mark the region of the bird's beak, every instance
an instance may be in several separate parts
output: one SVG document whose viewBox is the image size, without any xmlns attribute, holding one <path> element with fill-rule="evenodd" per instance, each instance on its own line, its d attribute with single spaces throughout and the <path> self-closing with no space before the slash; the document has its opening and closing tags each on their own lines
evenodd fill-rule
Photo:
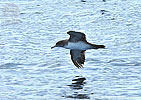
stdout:
<svg viewBox="0 0 141 100">
<path fill-rule="evenodd" d="M 56 47 L 57 46 L 53 46 L 53 47 L 50 48 L 52 49 Z"/>
</svg>

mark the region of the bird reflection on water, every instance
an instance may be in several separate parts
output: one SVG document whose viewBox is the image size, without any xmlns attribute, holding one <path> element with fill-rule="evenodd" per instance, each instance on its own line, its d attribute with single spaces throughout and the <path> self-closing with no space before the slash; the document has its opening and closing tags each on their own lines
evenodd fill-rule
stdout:
<svg viewBox="0 0 141 100">
<path fill-rule="evenodd" d="M 83 82 L 87 79 L 84 77 L 82 77 L 76 76 L 76 79 L 71 80 L 73 81 L 71 85 L 68 85 L 70 88 L 76 92 L 73 92 L 73 94 L 65 97 L 67 98 L 71 98 L 84 99 L 90 99 L 89 94 L 84 93 L 80 93 L 81 91 L 79 90 L 83 90 L 84 85 L 85 87 L 86 82 Z M 79 91 L 77 91 L 77 90 L 78 90 Z M 75 90 L 76 90 L 76 91 L 75 91 Z"/>
</svg>

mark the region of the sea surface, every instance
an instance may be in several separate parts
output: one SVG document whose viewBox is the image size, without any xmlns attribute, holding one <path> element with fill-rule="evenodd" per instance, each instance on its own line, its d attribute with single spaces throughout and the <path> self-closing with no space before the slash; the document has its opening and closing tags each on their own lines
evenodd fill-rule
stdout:
<svg viewBox="0 0 141 100">
<path fill-rule="evenodd" d="M 0 0 L 0 100 L 81 100 L 141 100 L 141 0 Z M 70 57 L 70 52 L 68 49 L 58 48 L 51 49 L 51 46 L 54 46 L 57 41 L 69 38 L 69 35 L 65 33 L 71 30 L 80 31 L 85 33 L 88 41 L 95 44 L 102 44 L 106 46 L 106 49 L 90 50 L 86 50 L 86 60 L 83 68 L 81 69 L 76 68 L 73 64 Z"/>
</svg>

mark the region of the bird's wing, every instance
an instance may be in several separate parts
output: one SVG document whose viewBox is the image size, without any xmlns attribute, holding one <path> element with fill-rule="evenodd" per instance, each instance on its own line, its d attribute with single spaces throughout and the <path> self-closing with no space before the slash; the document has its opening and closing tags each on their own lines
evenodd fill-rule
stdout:
<svg viewBox="0 0 141 100">
<path fill-rule="evenodd" d="M 70 53 L 72 61 L 76 67 L 80 68 L 84 67 L 81 65 L 84 64 L 85 60 L 85 50 L 70 50 Z"/>
<path fill-rule="evenodd" d="M 70 35 L 69 41 L 72 42 L 82 41 L 86 41 L 86 37 L 84 33 L 80 32 L 73 31 L 70 31 L 66 33 Z"/>
</svg>

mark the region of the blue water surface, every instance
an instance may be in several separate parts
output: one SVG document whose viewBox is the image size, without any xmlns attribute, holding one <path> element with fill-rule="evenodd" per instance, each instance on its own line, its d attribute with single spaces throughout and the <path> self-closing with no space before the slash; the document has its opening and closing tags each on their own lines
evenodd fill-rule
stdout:
<svg viewBox="0 0 141 100">
<path fill-rule="evenodd" d="M 0 99 L 3 100 L 72 100 L 76 99 L 77 100 L 81 99 L 88 100 L 141 100 L 141 29 L 141 4 L 140 0 L 107 0 L 104 2 L 101 0 L 47 0 L 1 0 L 0 3 L 0 74 Z M 66 32 L 72 30 L 81 31 L 85 33 L 88 41 L 92 43 L 105 45 L 107 49 L 91 50 L 86 50 L 86 61 L 83 69 L 77 69 L 73 64 L 70 57 L 69 50 L 61 48 L 50 49 L 59 40 L 70 38 L 66 33 Z"/>
</svg>

